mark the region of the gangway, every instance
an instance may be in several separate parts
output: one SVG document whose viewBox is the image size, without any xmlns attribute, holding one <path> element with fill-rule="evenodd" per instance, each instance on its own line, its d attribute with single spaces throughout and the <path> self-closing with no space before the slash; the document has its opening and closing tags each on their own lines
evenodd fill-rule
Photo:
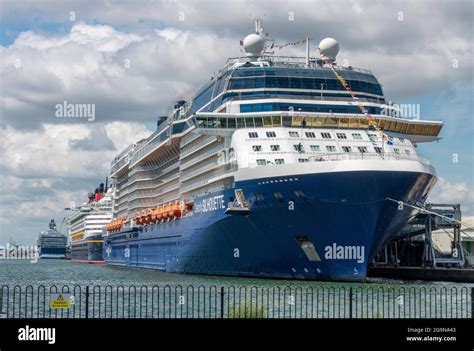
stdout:
<svg viewBox="0 0 474 351">
<path fill-rule="evenodd" d="M 456 266 L 463 267 L 465 264 L 465 257 L 462 244 L 461 233 L 470 236 L 462 229 L 463 227 L 470 228 L 470 226 L 461 221 L 461 206 L 458 204 L 426 204 L 423 206 L 416 206 L 394 199 L 388 198 L 385 200 L 394 202 L 403 208 L 405 206 L 419 210 L 418 215 L 392 239 L 383 248 L 379 255 L 383 259 L 375 264 L 389 264 L 389 252 L 391 257 L 391 261 L 397 265 L 400 261 L 399 256 L 399 245 L 408 243 L 406 240 L 417 236 L 423 235 L 423 242 L 422 265 L 426 267 L 449 266 Z M 448 235 L 451 242 L 451 246 L 449 254 L 442 254 L 433 240 L 433 236 L 441 232 L 450 234 L 448 230 L 452 230 L 452 236 Z"/>
</svg>

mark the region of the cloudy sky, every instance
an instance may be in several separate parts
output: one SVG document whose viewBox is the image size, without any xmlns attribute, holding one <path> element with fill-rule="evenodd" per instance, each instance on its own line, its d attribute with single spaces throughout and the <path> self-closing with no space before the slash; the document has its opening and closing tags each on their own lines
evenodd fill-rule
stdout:
<svg viewBox="0 0 474 351">
<path fill-rule="evenodd" d="M 109 172 L 111 159 L 128 144 L 149 135 L 158 116 L 167 112 L 175 100 L 187 98 L 223 66 L 227 57 L 240 55 L 239 39 L 253 31 L 253 17 L 263 18 L 266 30 L 277 44 L 309 36 L 316 42 L 327 36 L 336 37 L 342 47 L 338 59 L 353 66 L 371 69 L 382 83 L 387 98 L 396 102 L 421 104 L 421 119 L 441 120 L 446 123 L 440 142 L 419 145 L 419 152 L 431 159 L 437 168 L 440 179 L 430 201 L 462 203 L 465 216 L 474 216 L 474 120 L 472 111 L 473 77 L 473 1 L 418 1 L 256 1 L 208 1 L 154 0 L 56 1 L 0 0 L 0 170 L 1 186 L 0 209 L 0 244 L 5 244 L 11 236 L 20 244 L 33 243 L 38 231 L 45 228 L 50 217 L 61 223 L 67 213 L 63 209 L 72 202 L 80 203 Z M 59 118 L 55 115 L 55 106 L 64 102 L 95 104 L 95 120 Z M 304 54 L 304 47 L 290 47 L 279 54 Z"/>
</svg>

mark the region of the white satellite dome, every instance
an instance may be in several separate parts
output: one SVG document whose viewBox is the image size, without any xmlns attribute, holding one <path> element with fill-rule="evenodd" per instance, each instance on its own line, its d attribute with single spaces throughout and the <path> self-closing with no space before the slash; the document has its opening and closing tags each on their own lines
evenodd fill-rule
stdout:
<svg viewBox="0 0 474 351">
<path fill-rule="evenodd" d="M 337 41 L 333 38 L 325 38 L 320 42 L 319 47 L 320 52 L 323 56 L 332 61 L 334 61 L 339 51 L 339 45 Z"/>
<path fill-rule="evenodd" d="M 247 36 L 246 36 L 244 40 L 243 41 L 243 47 L 248 56 L 259 56 L 262 52 L 264 50 L 266 39 L 260 35 L 256 34 L 251 34 Z"/>
</svg>

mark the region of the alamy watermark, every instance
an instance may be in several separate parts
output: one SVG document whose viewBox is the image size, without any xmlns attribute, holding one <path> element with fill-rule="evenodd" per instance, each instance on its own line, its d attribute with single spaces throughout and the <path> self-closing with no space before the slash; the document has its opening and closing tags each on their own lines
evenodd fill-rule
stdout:
<svg viewBox="0 0 474 351">
<path fill-rule="evenodd" d="M 417 120 L 421 118 L 420 108 L 420 104 L 397 104 L 390 101 L 387 103 L 386 107 L 382 108 L 380 114 L 386 116 L 401 118 L 402 117 L 408 118 L 417 119 Z"/>
<path fill-rule="evenodd" d="M 69 103 L 65 100 L 63 103 L 55 105 L 55 116 L 58 118 L 86 118 L 90 122 L 95 120 L 95 104 L 89 104 Z"/>
<path fill-rule="evenodd" d="M 9 243 L 5 245 L 0 245 L 0 260 L 4 259 L 13 260 L 30 260 L 32 264 L 38 261 L 39 254 L 37 246 L 28 246 L 16 245 Z"/>
<path fill-rule="evenodd" d="M 365 263 L 365 247 L 356 245 L 352 246 L 344 246 L 334 243 L 325 247 L 325 253 L 324 257 L 328 260 L 355 260 L 359 263 Z"/>
</svg>

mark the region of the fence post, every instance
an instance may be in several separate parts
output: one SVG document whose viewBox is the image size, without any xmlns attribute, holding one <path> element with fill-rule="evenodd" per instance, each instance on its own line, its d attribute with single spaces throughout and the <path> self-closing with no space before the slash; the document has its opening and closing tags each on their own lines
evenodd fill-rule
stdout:
<svg viewBox="0 0 474 351">
<path fill-rule="evenodd" d="M 474 287 L 472 287 L 471 290 L 471 318 L 474 319 Z"/>
<path fill-rule="evenodd" d="M 351 319 L 353 318 L 352 313 L 353 296 L 353 292 L 352 285 L 349 289 L 349 318 Z"/>
<path fill-rule="evenodd" d="M 224 317 L 224 288 L 225 287 L 221 286 L 220 293 L 220 318 L 223 319 Z M 474 287 L 473 290 L 474 292 Z"/>
<path fill-rule="evenodd" d="M 89 317 L 89 287 L 87 284 L 85 295 L 86 293 L 85 300 L 85 318 L 88 319 Z"/>
</svg>

